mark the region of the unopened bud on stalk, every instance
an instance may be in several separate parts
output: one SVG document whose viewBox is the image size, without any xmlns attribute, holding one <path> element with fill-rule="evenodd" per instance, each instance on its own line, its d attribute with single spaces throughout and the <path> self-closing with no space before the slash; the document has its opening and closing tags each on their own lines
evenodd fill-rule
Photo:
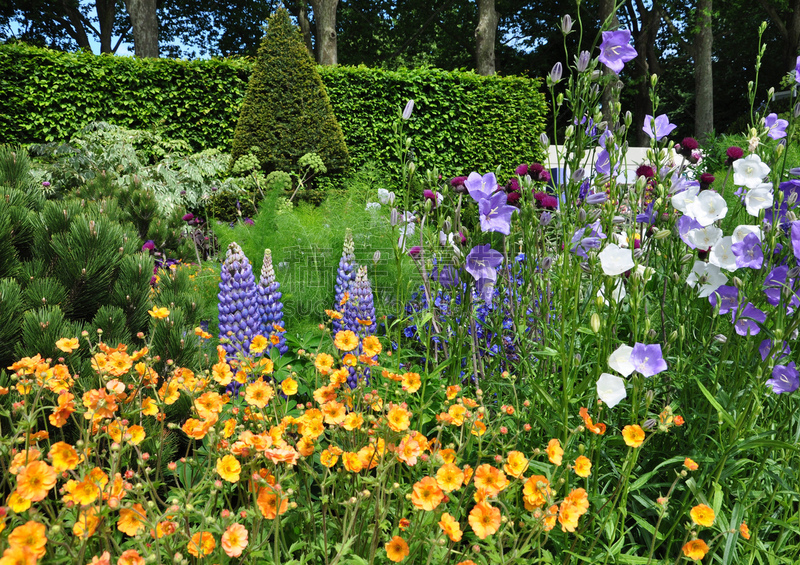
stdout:
<svg viewBox="0 0 800 565">
<path fill-rule="evenodd" d="M 678 333 L 677 330 L 673 330 L 671 333 L 668 337 L 668 342 L 671 343 L 676 341 L 678 337 Z"/>
<path fill-rule="evenodd" d="M 596 221 L 602 215 L 602 211 L 596 208 L 591 210 L 588 214 L 588 219 L 591 223 L 592 222 Z"/>
<path fill-rule="evenodd" d="M 623 216 L 614 216 L 612 220 L 612 222 L 616 225 L 621 225 L 625 224 L 626 220 Z"/>
<path fill-rule="evenodd" d="M 587 215 L 585 209 L 581 209 L 579 212 L 578 217 L 580 223 L 585 223 Z"/>
<path fill-rule="evenodd" d="M 572 17 L 568 14 L 561 17 L 561 30 L 564 35 L 567 35 L 572 32 L 573 24 Z"/>
<path fill-rule="evenodd" d="M 671 233 L 672 232 L 668 229 L 659 229 L 654 235 L 655 239 L 662 240 L 668 237 Z"/>
<path fill-rule="evenodd" d="M 553 84 L 557 83 L 562 79 L 563 68 L 561 62 L 556 62 L 551 71 L 549 76 Z"/>
<path fill-rule="evenodd" d="M 785 149 L 785 145 L 781 143 L 779 143 L 776 147 L 775 151 L 776 155 L 779 158 L 781 156 Z"/>
<path fill-rule="evenodd" d="M 573 125 L 569 125 L 565 130 L 565 138 L 570 138 L 573 136 L 574 132 L 574 127 Z"/>
<path fill-rule="evenodd" d="M 577 57 L 577 61 L 576 65 L 578 72 L 582 73 L 587 69 L 591 60 L 591 56 L 589 52 L 584 50 L 580 52 L 579 56 Z"/>
<path fill-rule="evenodd" d="M 736 288 L 740 290 L 743 285 L 743 282 L 739 277 L 735 276 L 733 278 L 733 283 Z"/>
<path fill-rule="evenodd" d="M 591 315 L 590 324 L 592 331 L 596 334 L 598 334 L 601 328 L 601 321 L 599 316 L 596 312 Z"/>
<path fill-rule="evenodd" d="M 627 110 L 624 116 L 624 121 L 626 128 L 630 127 L 633 117 L 631 112 Z"/>
<path fill-rule="evenodd" d="M 768 101 L 774 99 L 775 89 L 774 87 L 769 87 L 767 95 Z"/>
<path fill-rule="evenodd" d="M 410 175 L 413 175 L 415 171 L 416 167 L 415 163 L 412 160 L 408 165 L 408 170 Z"/>
<path fill-rule="evenodd" d="M 657 85 L 658 79 L 658 75 L 654 73 L 655 74 L 652 74 L 650 78 L 651 86 L 655 87 Z"/>
<path fill-rule="evenodd" d="M 588 263 L 584 262 L 580 264 L 580 268 L 586 273 L 590 275 L 592 271 L 591 268 Z"/>
<path fill-rule="evenodd" d="M 542 133 L 541 135 L 540 133 L 540 141 L 546 151 L 549 147 L 549 139 L 546 133 Z"/>
<path fill-rule="evenodd" d="M 542 268 L 545 272 L 551 268 L 553 260 L 552 257 L 547 256 L 549 257 L 545 257 L 542 261 Z"/>
<path fill-rule="evenodd" d="M 725 335 L 721 334 L 718 334 L 714 336 L 714 340 L 720 343 L 724 343 L 723 344 L 727 342 L 727 338 Z"/>
<path fill-rule="evenodd" d="M 789 222 L 793 222 L 797 221 L 797 214 L 793 211 L 788 211 L 786 214 L 787 219 Z"/>
<path fill-rule="evenodd" d="M 686 264 L 692 260 L 693 256 L 691 253 L 687 253 L 681 258 L 681 262 L 682 264 Z"/>
<path fill-rule="evenodd" d="M 559 93 L 556 99 L 556 102 L 559 107 L 563 104 L 564 97 L 563 93 Z"/>
</svg>

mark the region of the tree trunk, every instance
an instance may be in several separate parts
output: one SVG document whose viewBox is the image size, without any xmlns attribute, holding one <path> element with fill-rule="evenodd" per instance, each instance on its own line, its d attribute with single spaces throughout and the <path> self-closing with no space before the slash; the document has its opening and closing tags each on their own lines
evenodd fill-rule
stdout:
<svg viewBox="0 0 800 565">
<path fill-rule="evenodd" d="M 599 19 L 601 26 L 611 17 L 609 31 L 615 31 L 619 26 L 619 21 L 616 15 L 615 4 L 615 0 L 600 0 L 599 7 Z M 603 119 L 607 123 L 611 122 L 612 86 L 617 81 L 614 80 L 607 83 L 601 95 L 601 104 Z M 602 66 L 604 76 L 616 75 L 612 70 L 605 66 Z"/>
<path fill-rule="evenodd" d="M 312 39 L 313 34 L 312 33 L 311 24 L 308 18 L 307 7 L 305 3 L 301 1 L 298 16 L 299 26 L 306 46 L 312 57 L 316 60 Z"/>
<path fill-rule="evenodd" d="M 311 0 L 316 25 L 317 37 L 316 49 L 317 57 L 317 61 L 320 65 L 333 66 L 337 64 L 337 43 L 336 20 L 336 12 L 338 0 Z"/>
<path fill-rule="evenodd" d="M 800 46 L 800 0 L 789 0 L 788 3 L 789 18 L 784 22 L 777 11 L 779 8 L 783 9 L 781 4 L 776 7 L 774 0 L 758 0 L 772 21 L 777 27 L 779 33 L 783 39 L 783 60 L 784 70 L 787 72 L 795 68 L 798 49 Z"/>
<path fill-rule="evenodd" d="M 714 129 L 713 112 L 713 86 L 712 63 L 712 44 L 713 40 L 712 25 L 712 6 L 713 0 L 698 0 L 697 7 L 697 31 L 695 36 L 694 51 L 695 85 L 695 136 L 701 141 L 705 141 Z"/>
<path fill-rule="evenodd" d="M 71 3 L 62 0 L 59 4 L 60 11 L 63 17 L 59 23 L 76 42 L 79 48 L 83 49 L 88 48 L 91 52 L 91 47 L 89 41 L 80 11 Z"/>
<path fill-rule="evenodd" d="M 100 53 L 113 53 L 111 42 L 116 8 L 116 0 L 96 0 L 96 8 L 99 22 L 100 40 Z"/>
<path fill-rule="evenodd" d="M 635 103 L 633 127 L 636 133 L 638 146 L 648 146 L 651 140 L 642 129 L 646 115 L 652 114 L 652 103 L 649 92 L 652 73 L 658 74 L 657 61 L 654 50 L 650 47 L 654 44 L 661 20 L 661 16 L 656 3 L 650 11 L 645 10 L 637 0 L 637 7 L 641 23 L 638 33 L 634 33 L 634 46 L 637 52 L 637 56 L 634 60 L 634 74 L 637 90 L 634 99 Z"/>
<path fill-rule="evenodd" d="M 478 8 L 478 24 L 475 31 L 476 45 L 476 70 L 479 75 L 487 76 L 495 74 L 495 45 L 499 15 L 495 9 L 495 0 L 477 0 Z"/>
<path fill-rule="evenodd" d="M 134 43 L 134 52 L 137 57 L 150 58 L 159 58 L 158 33 L 158 21 L 156 11 L 156 0 L 125 0 L 126 8 L 130 17 L 133 31 Z"/>
</svg>

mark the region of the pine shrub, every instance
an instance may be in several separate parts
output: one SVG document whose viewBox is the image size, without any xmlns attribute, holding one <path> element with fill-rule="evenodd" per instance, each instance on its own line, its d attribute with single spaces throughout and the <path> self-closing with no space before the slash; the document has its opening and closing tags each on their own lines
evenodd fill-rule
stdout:
<svg viewBox="0 0 800 565">
<path fill-rule="evenodd" d="M 256 155 L 265 174 L 278 170 L 290 171 L 296 169 L 298 160 L 307 153 L 317 153 L 322 159 L 329 171 L 338 172 L 348 168 L 349 156 L 342 131 L 333 112 L 330 100 L 315 65 L 306 48 L 298 29 L 292 25 L 287 10 L 279 9 L 269 20 L 266 34 L 261 44 L 242 106 L 234 137 L 231 158 L 232 167 L 238 158 L 252 152 Z"/>
</svg>

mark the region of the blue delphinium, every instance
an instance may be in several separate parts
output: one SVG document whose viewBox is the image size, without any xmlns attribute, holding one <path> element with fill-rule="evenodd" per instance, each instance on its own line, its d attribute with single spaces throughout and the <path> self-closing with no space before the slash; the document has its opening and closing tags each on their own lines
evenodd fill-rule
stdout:
<svg viewBox="0 0 800 565">
<path fill-rule="evenodd" d="M 264 259 L 262 267 L 260 280 L 257 288 L 259 311 L 262 335 L 267 336 L 274 335 L 278 337 L 279 341 L 276 345 L 281 355 L 289 351 L 285 341 L 285 330 L 283 326 L 283 306 L 281 300 L 280 284 L 276 279 L 275 273 L 273 268 L 271 250 L 267 248 L 264 253 Z M 272 348 L 274 344 L 270 341 L 268 348 Z"/>
<path fill-rule="evenodd" d="M 339 263 L 335 287 L 335 297 L 334 310 L 342 312 L 343 307 L 341 304 L 344 298 L 356 276 L 356 266 L 354 250 L 354 243 L 351 230 L 348 228 L 346 230 L 342 256 Z M 339 331 L 348 328 L 344 326 L 343 320 L 334 319 L 332 323 L 332 327 L 334 334 Z"/>
<path fill-rule="evenodd" d="M 222 344 L 229 356 L 234 356 L 237 351 L 249 353 L 250 342 L 252 338 L 260 332 L 261 325 L 258 310 L 258 304 L 255 280 L 251 264 L 238 244 L 234 242 L 228 246 L 225 260 L 222 265 L 218 297 L 219 326 L 220 338 L 227 338 L 228 342 Z"/>
</svg>

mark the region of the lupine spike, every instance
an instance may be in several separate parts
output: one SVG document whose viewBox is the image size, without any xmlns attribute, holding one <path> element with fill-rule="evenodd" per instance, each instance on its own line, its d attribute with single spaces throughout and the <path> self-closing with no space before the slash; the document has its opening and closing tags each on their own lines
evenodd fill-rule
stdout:
<svg viewBox="0 0 800 565">
<path fill-rule="evenodd" d="M 271 250 L 265 248 L 260 280 L 257 288 L 259 312 L 262 335 L 270 337 L 277 336 L 279 342 L 275 344 L 270 340 L 268 350 L 276 345 L 281 355 L 289 351 L 285 341 L 285 330 L 283 326 L 283 306 L 281 300 L 280 284 L 276 279 L 275 272 L 273 267 Z"/>
<path fill-rule="evenodd" d="M 351 283 L 354 281 L 356 273 L 356 267 L 354 249 L 354 243 L 351 229 L 346 230 L 342 256 L 337 271 L 337 275 L 335 289 L 335 298 L 334 309 L 342 313 L 345 306 L 341 304 L 350 288 Z M 333 320 L 332 326 L 334 333 L 343 329 L 347 329 L 342 320 Z"/>
<path fill-rule="evenodd" d="M 373 296 L 366 265 L 358 268 L 355 280 L 350 286 L 350 296 L 344 310 L 343 329 L 349 329 L 361 337 L 375 335 L 376 327 L 375 321 L 376 317 Z"/>
<path fill-rule="evenodd" d="M 260 323 L 255 278 L 249 261 L 238 244 L 234 242 L 228 246 L 225 260 L 222 265 L 218 297 L 219 326 L 220 338 L 228 338 L 229 342 L 222 344 L 229 356 L 233 357 L 238 351 L 248 354 L 251 339 L 260 332 Z"/>
</svg>

